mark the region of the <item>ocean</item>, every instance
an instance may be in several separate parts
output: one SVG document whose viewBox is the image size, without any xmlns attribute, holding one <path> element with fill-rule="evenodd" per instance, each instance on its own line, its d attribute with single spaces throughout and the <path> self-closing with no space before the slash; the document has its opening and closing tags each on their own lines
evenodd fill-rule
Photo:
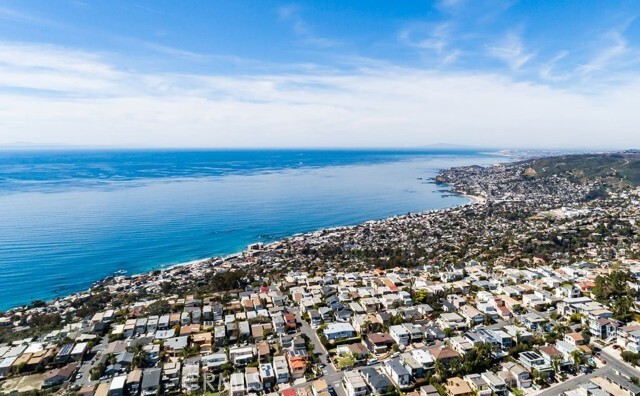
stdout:
<svg viewBox="0 0 640 396">
<path fill-rule="evenodd" d="M 446 188 L 429 181 L 440 169 L 471 164 L 487 165 L 504 161 L 504 157 L 470 151 L 326 150 L 55 150 L 48 151 L 9 150 L 0 153 L 0 308 L 4 310 L 40 299 L 47 300 L 86 289 L 97 280 L 121 270 L 133 274 L 195 260 L 239 252 L 251 243 L 273 241 L 296 234 L 334 226 L 349 225 L 396 215 L 455 206 L 469 202 L 465 197 L 447 195 Z"/>
</svg>

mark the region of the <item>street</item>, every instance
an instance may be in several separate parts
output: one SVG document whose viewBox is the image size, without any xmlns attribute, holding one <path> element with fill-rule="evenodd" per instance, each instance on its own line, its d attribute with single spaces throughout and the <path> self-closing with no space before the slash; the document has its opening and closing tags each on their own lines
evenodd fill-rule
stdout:
<svg viewBox="0 0 640 396">
<path fill-rule="evenodd" d="M 627 377 L 640 377 L 640 371 L 619 360 L 620 358 L 615 356 L 604 349 L 601 353 L 607 362 L 605 366 L 597 369 L 590 373 L 585 375 L 580 375 L 570 380 L 546 389 L 539 393 L 535 393 L 536 396 L 557 396 L 568 390 L 576 388 L 580 384 L 588 381 L 589 379 L 609 373 L 618 372 Z"/>
</svg>

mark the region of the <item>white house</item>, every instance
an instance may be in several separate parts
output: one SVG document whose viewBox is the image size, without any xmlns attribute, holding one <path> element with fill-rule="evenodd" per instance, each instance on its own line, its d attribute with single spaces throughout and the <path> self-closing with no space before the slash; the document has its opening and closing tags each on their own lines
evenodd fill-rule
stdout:
<svg viewBox="0 0 640 396">
<path fill-rule="evenodd" d="M 323 331 L 327 340 L 336 340 L 355 337 L 356 332 L 352 325 L 348 323 L 338 322 L 340 323 L 332 323 L 328 325 Z"/>
</svg>

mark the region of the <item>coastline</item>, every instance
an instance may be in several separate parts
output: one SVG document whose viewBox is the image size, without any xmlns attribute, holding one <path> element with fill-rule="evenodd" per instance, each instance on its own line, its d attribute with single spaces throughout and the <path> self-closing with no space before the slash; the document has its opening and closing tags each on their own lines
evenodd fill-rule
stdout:
<svg viewBox="0 0 640 396">
<path fill-rule="evenodd" d="M 207 269 L 223 268 L 227 262 L 244 258 L 245 249 L 226 255 L 214 256 L 169 264 L 161 264 L 140 272 L 119 274 L 118 272 L 99 278 L 92 282 L 90 287 L 67 294 L 49 299 L 43 299 L 46 305 L 56 305 L 91 293 L 93 289 L 102 285 L 114 279 L 135 279 L 142 282 L 149 281 L 157 272 L 170 274 L 186 269 L 190 271 L 197 271 Z M 394 215 L 360 221 L 354 224 L 319 228 L 302 233 L 295 233 L 265 244 L 264 249 L 269 250 L 272 246 L 294 238 L 306 238 L 318 233 L 351 229 L 370 222 L 383 221 L 407 215 L 405 214 Z M 434 209 L 427 209 L 413 212 L 409 214 L 425 214 L 444 211 L 462 206 L 483 204 L 487 201 L 483 197 L 466 194 L 456 190 L 455 186 L 445 183 L 450 190 L 450 195 L 466 198 L 468 202 L 456 204 L 450 206 Z M 18 311 L 29 307 L 31 303 L 6 308 L 4 312 Z M 447 169 L 443 167 L 440 171 Z"/>
<path fill-rule="evenodd" d="M 213 256 L 208 258 L 192 260 L 163 266 L 139 273 L 122 275 L 115 274 L 96 280 L 90 288 L 64 296 L 45 301 L 46 305 L 52 305 L 68 300 L 73 299 L 91 292 L 93 288 L 111 280 L 117 278 L 127 278 L 145 281 L 158 271 L 171 274 L 175 271 L 180 271 L 186 269 L 193 271 L 223 267 L 225 263 L 234 259 L 238 259 L 243 258 L 244 250 L 242 251 L 222 256 Z M 300 234 L 296 234 L 265 244 L 264 248 L 267 250 L 271 247 L 292 238 L 304 238 L 320 232 L 337 231 L 353 228 L 372 221 L 384 221 L 397 217 L 401 217 L 406 215 L 396 215 L 378 219 L 371 219 L 357 224 L 323 228 Z M 469 202 L 459 205 L 438 209 L 430 209 L 415 213 L 425 214 L 446 211 L 457 207 L 478 204 L 484 205 L 486 201 L 485 197 L 463 194 L 452 189 L 452 193 L 461 197 L 467 198 Z M 5 312 L 10 312 L 20 310 L 29 307 L 29 305 L 23 305 L 7 309 Z"/>
<path fill-rule="evenodd" d="M 466 205 L 485 204 L 486 204 L 486 198 L 481 196 L 472 195 L 459 193 L 460 196 L 468 199 L 471 201 Z"/>
</svg>

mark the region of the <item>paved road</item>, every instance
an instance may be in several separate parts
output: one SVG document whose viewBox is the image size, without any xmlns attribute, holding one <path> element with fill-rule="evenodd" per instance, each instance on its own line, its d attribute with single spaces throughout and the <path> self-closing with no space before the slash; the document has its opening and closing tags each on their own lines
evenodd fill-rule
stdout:
<svg viewBox="0 0 640 396">
<path fill-rule="evenodd" d="M 591 378 L 602 375 L 608 372 L 612 372 L 614 370 L 611 368 L 606 366 L 601 368 L 597 369 L 590 373 L 585 375 L 586 374 L 579 375 L 573 378 L 562 383 L 558 384 L 546 389 L 543 391 L 534 395 L 538 396 L 557 396 L 568 390 L 576 388 L 579 384 L 587 382 Z"/>
<path fill-rule="evenodd" d="M 606 348 L 600 352 L 602 356 L 606 359 L 607 366 L 629 377 L 640 377 L 640 370 L 623 361 L 620 357 L 619 353 L 614 354 Z"/>
<path fill-rule="evenodd" d="M 584 375 L 580 375 L 572 379 L 544 390 L 542 392 L 535 394 L 538 396 L 557 396 L 568 390 L 576 388 L 579 384 L 587 382 L 589 379 L 609 373 L 618 372 L 628 377 L 640 377 L 640 371 L 619 360 L 619 357 L 613 355 L 605 350 L 600 352 L 606 360 L 607 364 L 603 367 L 599 368 L 588 374 Z"/>
<path fill-rule="evenodd" d="M 298 309 L 292 309 L 295 315 L 298 322 L 301 323 L 300 331 L 308 337 L 314 345 L 314 349 L 313 353 L 318 356 L 321 362 L 325 365 L 326 375 L 332 375 L 336 373 L 336 370 L 330 362 L 327 356 L 327 352 L 317 335 L 316 331 L 312 328 L 309 325 L 306 321 L 302 319 Z"/>
<path fill-rule="evenodd" d="M 85 360 L 80 366 L 76 375 L 75 384 L 81 387 L 89 385 L 94 385 L 98 383 L 98 381 L 92 381 L 90 378 L 90 372 L 93 367 L 96 366 L 102 352 L 108 345 L 108 341 L 106 337 L 96 346 L 91 351 L 98 351 L 92 359 Z"/>
</svg>

